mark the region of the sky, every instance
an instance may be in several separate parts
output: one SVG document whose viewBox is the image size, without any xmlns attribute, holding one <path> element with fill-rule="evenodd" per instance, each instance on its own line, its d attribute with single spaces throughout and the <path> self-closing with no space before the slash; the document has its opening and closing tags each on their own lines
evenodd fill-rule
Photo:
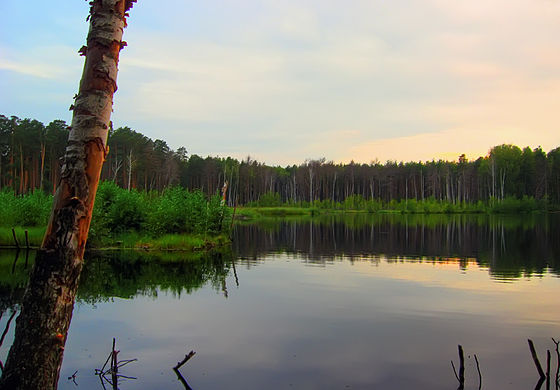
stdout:
<svg viewBox="0 0 560 390">
<path fill-rule="evenodd" d="M 455 160 L 464 152 L 470 160 L 487 154 L 492 145 L 507 144 L 542 148 L 546 152 L 560 145 L 560 0 L 212 0 L 139 0 L 131 11 L 124 39 L 129 45 L 121 52 L 112 120 L 115 127 L 127 126 L 153 139 L 164 139 L 173 150 L 183 146 L 192 154 L 254 159 L 272 165 L 299 164 L 310 158 L 338 162 Z M 83 0 L 60 0 L 42 1 L 0 0 L 0 115 L 35 118 L 46 124 L 57 118 L 71 122 L 70 104 L 77 90 L 84 59 L 77 54 L 86 39 L 89 4 Z"/>
</svg>

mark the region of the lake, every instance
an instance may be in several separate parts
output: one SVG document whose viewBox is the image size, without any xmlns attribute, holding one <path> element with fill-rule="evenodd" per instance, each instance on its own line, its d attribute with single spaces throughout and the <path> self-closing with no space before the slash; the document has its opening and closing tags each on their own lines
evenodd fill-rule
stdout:
<svg viewBox="0 0 560 390">
<path fill-rule="evenodd" d="M 466 388 L 477 389 L 479 380 L 474 354 L 480 363 L 483 389 L 534 389 L 538 377 L 526 340 L 533 339 L 542 364 L 546 364 L 546 349 L 552 352 L 552 370 L 557 369 L 553 338 L 560 339 L 560 216 L 491 217 L 487 216 L 372 216 L 360 214 L 341 217 L 266 220 L 256 224 L 239 224 L 234 228 L 232 249 L 186 258 L 181 253 L 89 252 L 73 314 L 59 385 L 60 389 L 103 389 L 94 369 L 103 367 L 115 336 L 120 359 L 139 359 L 121 368 L 121 373 L 138 379 L 122 379 L 120 389 L 185 389 L 171 368 L 193 349 L 197 354 L 179 370 L 192 389 L 456 389 L 459 385 L 450 362 L 459 363 L 457 345 L 464 347 Z M 15 251 L 0 252 L 0 331 L 4 330 L 10 314 L 19 302 L 34 255 L 21 252 L 15 264 Z M 5 361 L 15 326 L 13 322 L 0 349 L 0 360 Z"/>
</svg>

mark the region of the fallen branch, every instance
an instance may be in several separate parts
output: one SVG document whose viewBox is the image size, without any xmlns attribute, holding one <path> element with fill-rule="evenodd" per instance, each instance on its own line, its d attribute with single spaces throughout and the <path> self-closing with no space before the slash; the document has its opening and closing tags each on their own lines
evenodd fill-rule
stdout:
<svg viewBox="0 0 560 390">
<path fill-rule="evenodd" d="M 482 375 L 480 369 L 479 362 L 476 354 L 474 354 L 474 356 L 476 364 L 478 374 L 479 378 L 479 384 L 478 389 L 481 390 L 482 386 Z"/>
<path fill-rule="evenodd" d="M 78 372 L 78 370 L 76 370 L 72 375 L 68 377 L 68 380 L 72 380 L 75 385 L 78 386 L 77 382 L 76 381 L 76 376 Z"/>
<path fill-rule="evenodd" d="M 112 349 L 104 364 L 101 369 L 95 369 L 95 374 L 99 376 L 102 386 L 105 390 L 105 381 L 112 386 L 113 390 L 118 390 L 118 380 L 122 378 L 125 379 L 137 379 L 136 377 L 132 377 L 121 374 L 118 372 L 120 368 L 132 362 L 137 361 L 137 359 L 118 360 L 118 353 L 120 352 L 115 349 L 116 340 L 113 337 L 113 342 Z M 106 370 L 105 368 L 109 362 L 109 368 Z M 110 379 L 107 377 L 110 376 Z"/>
<path fill-rule="evenodd" d="M 10 327 L 11 322 L 17 313 L 16 310 L 13 310 L 13 311 L 7 322 L 4 330 L 1 336 L 0 337 L 0 347 L 1 347 L 7 334 Z M 4 366 L 1 360 L 0 363 L 0 369 L 3 373 L 4 369 Z M 3 313 L 4 312 L 0 313 L 0 318 L 2 317 Z"/>
<path fill-rule="evenodd" d="M 17 239 L 16 233 L 14 228 L 12 228 L 12 233 L 15 244 L 17 249 L 20 249 L 20 247 L 19 243 Z"/>
<path fill-rule="evenodd" d="M 11 271 L 13 275 L 15 272 L 17 262 L 19 258 L 20 251 L 19 246 L 16 251 L 16 253 L 14 261 L 12 266 L 12 270 Z"/>
<path fill-rule="evenodd" d="M 186 390 L 192 390 L 192 389 L 189 385 L 186 380 L 182 375 L 179 370 L 182 366 L 196 354 L 192 349 L 185 357 L 182 361 L 178 362 L 176 366 L 173 367 L 173 371 L 174 371 L 179 381 L 182 383 Z"/>
<path fill-rule="evenodd" d="M 553 337 L 552 340 L 555 345 L 555 349 L 557 357 L 557 365 L 555 379 L 556 389 L 560 389 L 560 355 L 559 346 L 560 342 L 555 340 Z"/>
<path fill-rule="evenodd" d="M 192 350 L 191 350 L 185 357 L 182 361 L 178 362 L 176 366 L 172 368 L 175 370 L 177 370 L 181 367 L 190 359 L 197 353 Z"/>
<path fill-rule="evenodd" d="M 1 347 L 6 336 L 10 327 L 10 324 L 13 319 L 16 315 L 17 314 L 16 310 L 13 310 L 13 311 L 7 322 L 4 330 L 0 338 L 0 347 Z"/>
<path fill-rule="evenodd" d="M 543 370 L 539 360 L 532 340 L 528 339 L 529 348 L 535 365 L 539 374 L 540 379 L 545 379 L 545 374 Z"/>
<path fill-rule="evenodd" d="M 551 355 L 550 350 L 547 350 L 547 361 L 546 380 L 546 389 L 549 390 L 550 390 L 550 369 Z"/>
<path fill-rule="evenodd" d="M 464 375 L 465 368 L 464 367 L 464 354 L 463 349 L 461 345 L 458 345 L 459 363 L 459 373 L 458 375 L 454 364 L 452 360 L 451 362 L 452 366 L 455 376 L 458 380 L 459 384 L 458 390 L 463 390 L 464 388 L 464 384 L 465 380 Z"/>
</svg>

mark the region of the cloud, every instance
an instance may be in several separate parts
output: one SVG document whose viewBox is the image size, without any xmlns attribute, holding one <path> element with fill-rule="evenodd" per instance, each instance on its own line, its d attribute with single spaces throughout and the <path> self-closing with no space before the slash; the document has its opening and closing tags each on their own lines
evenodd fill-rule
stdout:
<svg viewBox="0 0 560 390">
<path fill-rule="evenodd" d="M 45 79 L 66 79 L 69 71 L 79 74 L 80 64 L 83 60 L 77 53 L 77 50 L 68 46 L 60 45 L 53 46 L 35 47 L 31 46 L 23 49 L 16 49 L 4 47 L 0 47 L 0 70 L 3 70 L 29 76 Z"/>
<path fill-rule="evenodd" d="M 486 154 L 488 148 L 501 142 L 557 147 L 560 78 L 557 73 L 560 66 L 560 3 L 546 0 L 525 0 L 459 3 L 442 0 L 408 0 L 404 3 L 358 0 L 342 5 L 336 0 L 289 0 L 185 2 L 174 0 L 163 9 L 159 3 L 147 1 L 134 8 L 125 37 L 129 44 L 120 56 L 119 90 L 115 98 L 115 125 L 129 125 L 151 137 L 165 139 L 174 148 L 184 145 L 193 153 L 242 156 L 251 155 L 269 163 L 299 163 L 308 158 L 324 157 L 338 161 L 431 159 L 449 155 L 453 160 L 460 153 Z M 66 40 L 65 33 L 47 40 L 38 33 L 34 44 L 13 44 L 8 55 L 1 49 L 0 69 L 68 84 L 68 72 L 76 72 L 71 81 L 74 89 L 82 67 L 82 58 L 76 55 L 76 37 Z M 6 83 L 9 96 L 37 94 L 33 82 Z M 28 23 L 43 26 L 37 31 L 47 31 L 48 20 L 34 19 Z M 52 112 L 50 117 L 61 117 L 60 113 Z M 24 97 L 12 101 L 24 103 Z"/>
<path fill-rule="evenodd" d="M 59 72 L 51 66 L 47 66 L 40 64 L 35 64 L 28 62 L 18 62 L 0 58 L 0 70 L 8 71 L 30 76 L 49 79 L 56 78 Z"/>
</svg>

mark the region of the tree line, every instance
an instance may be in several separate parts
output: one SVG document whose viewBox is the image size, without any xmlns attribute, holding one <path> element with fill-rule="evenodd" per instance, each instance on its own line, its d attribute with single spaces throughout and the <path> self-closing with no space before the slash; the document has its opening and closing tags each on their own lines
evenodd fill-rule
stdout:
<svg viewBox="0 0 560 390">
<path fill-rule="evenodd" d="M 560 204 L 560 146 L 546 153 L 541 147 L 533 149 L 504 144 L 491 148 L 486 156 L 471 160 L 462 155 L 455 161 L 436 160 L 421 162 L 372 161 L 369 165 L 352 162 L 343 164 L 321 159 L 307 160 L 301 164 L 282 167 L 263 164 L 248 157 L 242 161 L 228 157 L 204 157 L 188 153 L 184 146 L 173 151 L 163 139 L 154 140 L 128 127 L 110 128 L 108 143 L 109 151 L 100 179 L 112 181 L 122 188 L 149 191 L 161 191 L 171 186 L 181 186 L 190 190 L 198 189 L 211 196 L 220 191 L 225 181 L 229 183 L 227 204 L 250 204 L 275 205 L 283 203 L 308 204 L 319 202 L 343 202 L 351 197 L 386 202 L 408 200 L 422 201 L 429 199 L 454 204 L 484 202 L 498 202 L 507 198 L 532 198 L 556 205 Z M 60 178 L 60 159 L 63 155 L 68 135 L 68 126 L 63 120 L 55 120 L 46 125 L 34 119 L 0 115 L 0 189 L 9 188 L 17 194 L 24 194 L 39 189 L 53 193 Z"/>
</svg>

